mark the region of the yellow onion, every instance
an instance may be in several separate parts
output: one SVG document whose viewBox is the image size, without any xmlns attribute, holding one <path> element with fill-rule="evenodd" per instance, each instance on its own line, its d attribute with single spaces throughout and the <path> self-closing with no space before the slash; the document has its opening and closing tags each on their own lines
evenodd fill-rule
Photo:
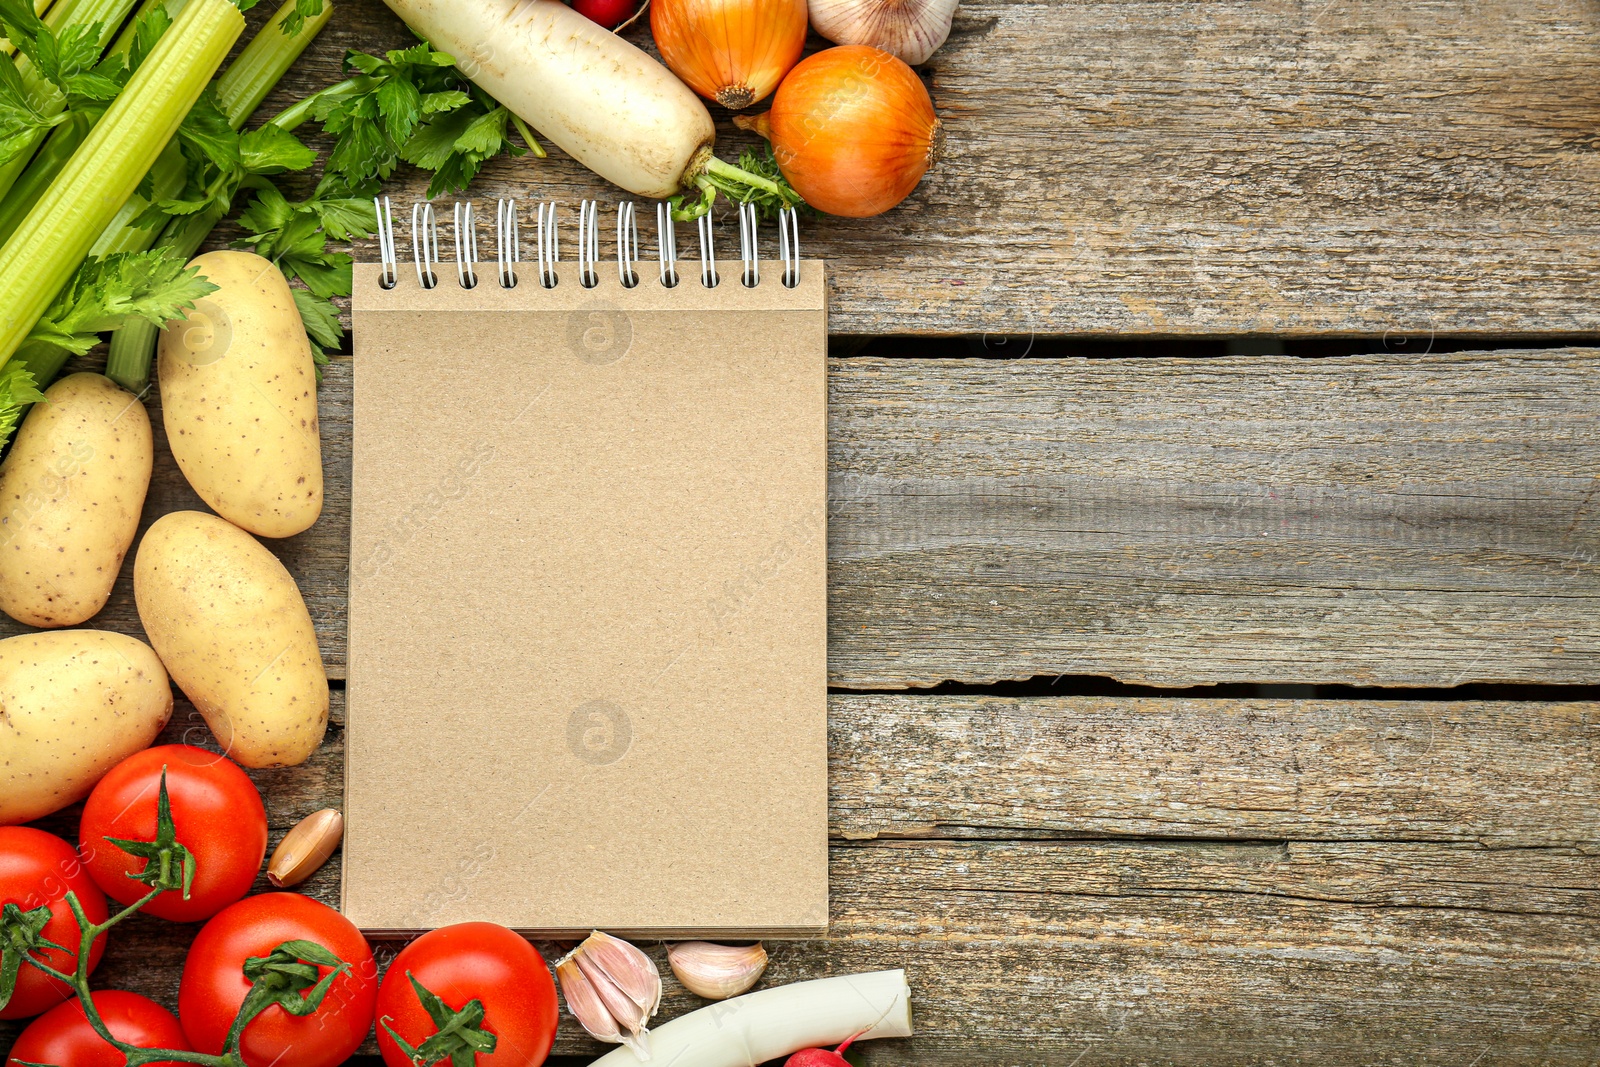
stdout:
<svg viewBox="0 0 1600 1067">
<path fill-rule="evenodd" d="M 755 130 L 771 142 L 775 158 L 786 180 L 814 207 L 829 214 L 865 218 L 891 209 L 911 193 L 942 148 L 942 129 L 925 86 L 907 64 L 890 53 L 870 46 L 847 45 L 824 50 L 799 63 L 781 83 L 770 111 L 754 118 L 734 117 L 740 128 Z"/>
<path fill-rule="evenodd" d="M 669 68 L 700 95 L 731 109 L 743 108 L 769 96 L 801 56 L 807 30 L 807 0 L 652 0 L 650 11 L 651 30 L 663 60 Z"/>
</svg>

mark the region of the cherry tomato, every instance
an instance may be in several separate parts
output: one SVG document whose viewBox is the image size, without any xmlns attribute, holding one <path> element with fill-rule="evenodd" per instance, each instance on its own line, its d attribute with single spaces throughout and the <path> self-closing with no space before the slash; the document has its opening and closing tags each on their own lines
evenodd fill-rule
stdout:
<svg viewBox="0 0 1600 1067">
<path fill-rule="evenodd" d="M 44 962 L 65 974 L 75 970 L 80 932 L 65 897 L 69 891 L 75 892 L 88 919 L 97 925 L 107 917 L 105 897 L 81 865 L 77 852 L 67 842 L 54 835 L 28 827 L 0 827 L 0 906 L 13 903 L 25 912 L 48 904 L 52 916 L 42 931 L 43 938 L 68 947 L 69 951 L 48 950 L 35 954 Z M 0 1013 L 0 1019 L 15 1019 L 36 1015 L 74 995 L 69 987 L 23 962 L 11 1000 Z M 90 948 L 90 972 L 97 966 L 106 944 L 103 933 Z"/>
<path fill-rule="evenodd" d="M 390 1034 L 385 1023 L 414 1048 L 439 1030 L 422 1004 L 406 972 L 456 1012 L 475 999 L 484 1004 L 485 1016 L 478 1028 L 497 1035 L 495 1052 L 475 1055 L 477 1067 L 535 1067 L 545 1061 L 554 1041 L 558 1018 L 557 996 L 550 970 L 536 949 L 526 940 L 505 927 L 485 922 L 467 922 L 426 933 L 403 949 L 388 968 L 377 997 L 377 1042 L 387 1067 L 411 1067 L 411 1062 Z"/>
<path fill-rule="evenodd" d="M 184 1030 L 196 1051 L 217 1055 L 251 984 L 242 971 L 248 957 L 266 957 L 280 944 L 297 939 L 316 942 L 352 967 L 335 980 L 320 1007 L 308 1016 L 294 1017 L 274 1003 L 244 1028 L 240 1048 L 249 1067 L 335 1067 L 354 1054 L 371 1029 L 377 990 L 377 967 L 369 945 L 360 931 L 336 910 L 297 893 L 278 892 L 249 897 L 222 910 L 203 927 L 189 950 L 180 984 L 179 1015 Z"/>
<path fill-rule="evenodd" d="M 574 0 L 572 5 L 574 10 L 607 29 L 614 29 L 633 15 L 640 4 L 635 0 Z"/>
<path fill-rule="evenodd" d="M 107 895 L 127 905 L 137 901 L 149 888 L 128 875 L 143 872 L 148 860 L 127 854 L 105 838 L 147 841 L 156 837 L 159 786 L 164 766 L 176 838 L 195 856 L 195 871 L 188 901 L 177 891 L 166 891 L 143 909 L 145 913 L 180 922 L 201 922 L 248 893 L 262 864 L 267 842 L 267 820 L 260 794 L 248 776 L 228 758 L 190 745 L 166 745 L 143 750 L 118 763 L 93 789 L 85 804 L 80 822 L 79 847 L 89 874 Z"/>
<path fill-rule="evenodd" d="M 80 1003 L 75 999 L 56 1006 L 30 1023 L 18 1037 L 11 1050 L 8 1065 L 23 1061 L 66 1067 L 124 1067 L 124 1055 L 98 1035 L 91 1026 Z M 104 990 L 91 993 L 92 1000 L 111 1034 L 120 1040 L 141 1048 L 192 1051 L 174 1014 L 150 999 L 128 991 Z M 172 1061 L 162 1061 L 159 1067 L 180 1067 Z"/>
</svg>

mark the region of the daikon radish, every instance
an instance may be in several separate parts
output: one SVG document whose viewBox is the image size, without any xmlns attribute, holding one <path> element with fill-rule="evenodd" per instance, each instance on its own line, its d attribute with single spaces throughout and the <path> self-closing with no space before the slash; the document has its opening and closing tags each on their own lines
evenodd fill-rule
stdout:
<svg viewBox="0 0 1600 1067">
<path fill-rule="evenodd" d="M 787 1056 L 802 1049 L 841 1043 L 853 1037 L 859 1040 L 910 1036 L 913 1032 L 909 990 L 903 969 L 825 978 L 765 989 L 726 1000 L 684 1015 L 650 1031 L 648 1041 L 650 1064 L 702 1067 L 750 1067 Z M 625 1046 L 600 1057 L 590 1067 L 634 1067 L 647 1063 Z"/>
<path fill-rule="evenodd" d="M 437 49 L 453 55 L 460 70 L 503 105 L 594 172 L 638 196 L 665 198 L 694 187 L 711 162 L 715 131 L 709 113 L 694 92 L 643 51 L 557 0 L 384 0 L 392 10 Z"/>
</svg>

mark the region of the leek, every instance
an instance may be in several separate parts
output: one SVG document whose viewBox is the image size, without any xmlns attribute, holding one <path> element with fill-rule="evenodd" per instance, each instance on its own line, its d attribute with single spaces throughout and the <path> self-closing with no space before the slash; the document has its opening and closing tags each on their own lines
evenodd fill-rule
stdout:
<svg viewBox="0 0 1600 1067">
<path fill-rule="evenodd" d="M 98 238 L 139 185 L 244 30 L 244 17 L 230 0 L 191 0 L 57 179 L 0 251 L 0 365 L 9 360 L 71 277 Z M 83 8 L 113 0 L 84 0 Z"/>
</svg>

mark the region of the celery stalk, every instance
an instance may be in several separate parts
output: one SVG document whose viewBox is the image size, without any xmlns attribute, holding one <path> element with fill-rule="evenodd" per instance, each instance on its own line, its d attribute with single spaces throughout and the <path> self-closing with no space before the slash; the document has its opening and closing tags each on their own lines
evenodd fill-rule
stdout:
<svg viewBox="0 0 1600 1067">
<path fill-rule="evenodd" d="M 51 131 L 45 143 L 18 180 L 0 201 L 0 246 L 8 239 L 58 176 L 90 132 L 93 124 L 87 115 L 78 112 Z"/>
<path fill-rule="evenodd" d="M 73 159 L 0 252 L 0 366 L 13 355 L 104 230 L 153 165 L 244 29 L 244 17 L 229 0 L 193 0 L 107 111 Z"/>
<path fill-rule="evenodd" d="M 256 35 L 217 81 L 216 89 L 219 104 L 233 128 L 240 129 L 333 16 L 333 3 L 324 1 L 320 15 L 305 19 L 299 32 L 290 37 L 282 32 L 282 23 L 295 12 L 295 0 L 287 0 Z"/>
<path fill-rule="evenodd" d="M 46 24 L 58 34 L 71 26 L 99 24 L 99 45 L 102 52 L 110 45 L 137 0 L 57 0 L 45 17 Z M 41 111 L 49 115 L 59 114 L 66 109 L 66 99 L 55 86 L 47 82 L 33 71 L 32 63 L 24 56 L 14 60 L 24 85 L 39 103 Z M 41 130 L 35 132 L 27 145 L 9 162 L 0 167 L 0 196 L 7 194 L 28 165 L 39 145 L 43 143 L 50 131 Z"/>
<path fill-rule="evenodd" d="M 90 258 L 96 258 L 118 253 L 145 251 L 152 245 L 164 225 L 165 219 L 141 227 L 133 224 L 148 209 L 149 201 L 136 193 L 127 201 L 90 250 Z M 157 201 L 177 195 L 184 187 L 187 165 L 175 137 L 163 151 L 150 173 Z"/>
<path fill-rule="evenodd" d="M 233 127 L 240 129 L 333 15 L 333 3 L 325 1 L 321 15 L 306 19 L 299 33 L 286 37 L 281 31 L 282 21 L 294 12 L 295 0 L 287 0 L 215 83 L 219 104 Z M 138 394 L 146 388 L 159 330 L 145 320 L 134 320 L 113 333 L 104 374 Z M 193 215 L 173 218 L 149 247 L 164 247 L 186 261 L 195 256 L 223 214 L 209 209 Z M 143 250 L 123 245 L 117 250 Z"/>
</svg>

